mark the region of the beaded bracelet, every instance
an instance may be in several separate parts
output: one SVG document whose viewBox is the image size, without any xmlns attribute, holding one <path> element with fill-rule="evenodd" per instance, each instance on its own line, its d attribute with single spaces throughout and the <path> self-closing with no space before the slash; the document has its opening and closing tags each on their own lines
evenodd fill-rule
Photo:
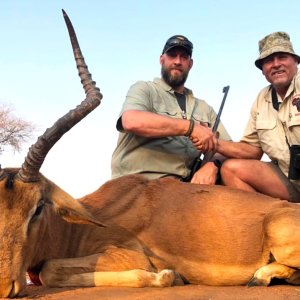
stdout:
<svg viewBox="0 0 300 300">
<path fill-rule="evenodd" d="M 189 127 L 186 133 L 185 134 L 186 137 L 190 137 L 193 131 L 194 127 L 194 120 L 192 119 L 190 119 L 190 122 Z"/>
</svg>

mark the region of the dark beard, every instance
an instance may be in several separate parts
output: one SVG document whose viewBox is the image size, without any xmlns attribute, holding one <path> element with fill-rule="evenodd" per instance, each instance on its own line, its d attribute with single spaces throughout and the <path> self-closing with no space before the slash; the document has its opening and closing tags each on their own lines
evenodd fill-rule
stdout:
<svg viewBox="0 0 300 300">
<path fill-rule="evenodd" d="M 188 76 L 188 71 L 181 73 L 181 75 L 176 76 L 172 76 L 169 70 L 162 65 L 161 70 L 161 75 L 164 81 L 170 86 L 174 89 L 184 85 Z"/>
</svg>

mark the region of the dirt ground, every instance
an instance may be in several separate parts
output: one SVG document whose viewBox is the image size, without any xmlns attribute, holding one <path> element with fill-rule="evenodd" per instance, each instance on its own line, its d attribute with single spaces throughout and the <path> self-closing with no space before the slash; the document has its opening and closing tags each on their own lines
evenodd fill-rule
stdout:
<svg viewBox="0 0 300 300">
<path fill-rule="evenodd" d="M 300 286 L 280 285 L 275 285 L 268 287 L 246 287 L 242 286 L 224 287 L 218 287 L 195 285 L 186 285 L 167 288 L 114 288 L 108 287 L 78 288 L 49 288 L 34 286 L 28 286 L 25 290 L 25 295 L 20 299 L 57 300 L 92 300 L 96 299 L 107 300 L 117 300 L 119 299 L 126 300 L 186 300 L 235 300 L 255 300 L 259 299 L 268 300 L 300 300 Z"/>
</svg>

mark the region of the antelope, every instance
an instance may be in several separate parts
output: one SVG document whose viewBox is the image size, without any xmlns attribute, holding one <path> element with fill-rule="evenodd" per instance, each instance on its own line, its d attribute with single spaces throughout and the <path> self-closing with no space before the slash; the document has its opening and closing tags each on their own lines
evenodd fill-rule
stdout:
<svg viewBox="0 0 300 300">
<path fill-rule="evenodd" d="M 184 284 L 227 285 L 269 285 L 273 277 L 280 278 L 291 284 L 300 284 L 300 209 L 298 205 L 256 193 L 242 191 L 222 186 L 195 185 L 168 178 L 149 180 L 140 175 L 129 175 L 109 181 L 94 192 L 79 199 L 74 198 L 44 176 L 39 171 L 47 154 L 55 143 L 70 129 L 101 103 L 102 95 L 93 80 L 82 55 L 75 32 L 67 14 L 63 12 L 70 37 L 76 64 L 87 97 L 77 107 L 55 122 L 30 148 L 24 162 L 20 168 L 5 168 L 0 170 L 0 297 L 11 298 L 21 294 L 26 284 L 26 272 L 34 282 L 53 287 L 126 286 L 131 287 L 165 287 Z"/>
</svg>

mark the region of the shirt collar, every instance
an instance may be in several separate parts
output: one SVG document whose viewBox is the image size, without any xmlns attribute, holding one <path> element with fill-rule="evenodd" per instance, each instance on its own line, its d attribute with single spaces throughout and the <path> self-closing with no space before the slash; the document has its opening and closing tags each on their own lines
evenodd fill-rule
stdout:
<svg viewBox="0 0 300 300">
<path fill-rule="evenodd" d="M 278 96 L 278 101 L 281 103 L 285 101 L 285 98 L 286 99 L 291 95 L 295 88 L 295 84 L 296 78 L 300 76 L 300 71 L 298 70 L 296 74 L 292 80 L 289 86 L 284 99 L 282 101 L 281 97 Z M 272 85 L 270 85 L 265 96 L 265 99 L 269 102 L 271 102 L 269 96 L 270 94 L 271 96 Z"/>
<path fill-rule="evenodd" d="M 155 78 L 154 80 L 154 84 L 155 83 L 162 87 L 165 91 L 170 92 L 174 94 L 174 92 L 173 88 L 166 83 L 163 79 L 159 78 Z M 189 89 L 185 87 L 185 95 L 189 95 L 190 93 L 192 96 L 192 90 Z"/>
</svg>

